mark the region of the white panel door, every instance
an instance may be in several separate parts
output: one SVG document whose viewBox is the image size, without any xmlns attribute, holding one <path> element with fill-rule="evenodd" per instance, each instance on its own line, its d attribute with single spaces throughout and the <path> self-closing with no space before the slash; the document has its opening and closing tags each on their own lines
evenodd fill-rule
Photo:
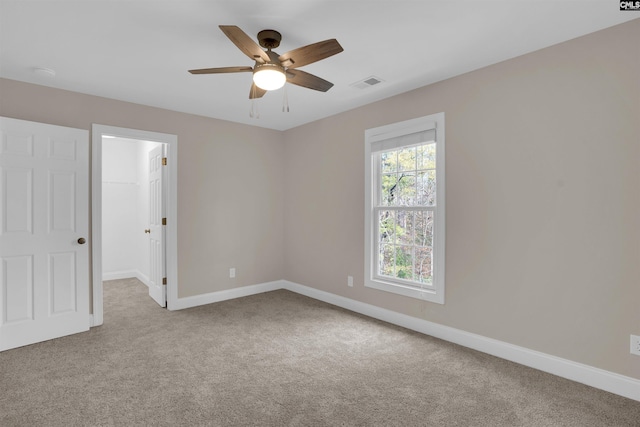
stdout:
<svg viewBox="0 0 640 427">
<path fill-rule="evenodd" d="M 90 325 L 89 301 L 88 212 L 88 131 L 0 117 L 0 351 L 89 330 Z"/>
<path fill-rule="evenodd" d="M 166 283 L 162 280 L 166 277 L 165 272 L 165 258 L 164 239 L 165 228 L 163 225 L 164 211 L 163 182 L 163 151 L 164 145 L 160 144 L 149 152 L 149 219 L 150 225 L 149 229 L 150 261 L 150 279 L 149 294 L 161 307 L 166 307 Z"/>
</svg>

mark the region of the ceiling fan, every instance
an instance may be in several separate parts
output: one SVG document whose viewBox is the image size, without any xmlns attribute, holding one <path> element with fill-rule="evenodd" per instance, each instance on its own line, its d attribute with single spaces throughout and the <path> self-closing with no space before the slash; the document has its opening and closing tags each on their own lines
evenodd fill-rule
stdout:
<svg viewBox="0 0 640 427">
<path fill-rule="evenodd" d="M 286 82 L 303 87 L 325 92 L 331 88 L 333 84 L 321 78 L 296 68 L 313 63 L 344 51 L 336 39 L 330 39 L 301 47 L 280 55 L 271 50 L 280 46 L 281 34 L 274 30 L 263 30 L 258 33 L 257 37 L 259 45 L 237 26 L 220 25 L 219 27 L 225 34 L 241 51 L 255 62 L 254 67 L 244 66 L 213 68 L 189 70 L 190 74 L 204 74 L 253 72 L 253 81 L 249 95 L 250 99 L 262 97 L 267 91 L 281 88 Z"/>
</svg>

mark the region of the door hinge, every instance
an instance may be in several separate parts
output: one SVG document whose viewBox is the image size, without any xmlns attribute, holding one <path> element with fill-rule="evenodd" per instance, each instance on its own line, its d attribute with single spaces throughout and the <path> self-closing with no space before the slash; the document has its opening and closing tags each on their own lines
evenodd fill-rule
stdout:
<svg viewBox="0 0 640 427">
<path fill-rule="evenodd" d="M 167 279 L 165 276 L 162 280 L 162 284 L 165 285 L 167 284 Z"/>
<path fill-rule="evenodd" d="M 166 218 L 162 218 L 162 225 L 167 225 L 167 220 Z"/>
<path fill-rule="evenodd" d="M 164 157 L 162 159 L 162 165 L 165 165 L 166 167 L 167 163 L 167 159 L 168 158 Z"/>
</svg>

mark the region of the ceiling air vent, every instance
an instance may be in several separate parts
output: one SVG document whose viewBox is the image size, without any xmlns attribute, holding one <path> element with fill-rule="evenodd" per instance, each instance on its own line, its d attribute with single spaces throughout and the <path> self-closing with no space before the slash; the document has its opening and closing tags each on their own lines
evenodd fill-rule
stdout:
<svg viewBox="0 0 640 427">
<path fill-rule="evenodd" d="M 354 83 L 350 84 L 350 86 L 360 89 L 365 89 L 383 82 L 384 80 L 381 79 L 375 76 L 371 76 L 364 79 Z"/>
</svg>

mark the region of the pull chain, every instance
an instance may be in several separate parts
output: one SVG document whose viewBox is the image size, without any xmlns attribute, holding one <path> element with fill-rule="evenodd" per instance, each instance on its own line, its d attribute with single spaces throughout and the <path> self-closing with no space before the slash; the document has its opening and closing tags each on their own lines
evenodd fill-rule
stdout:
<svg viewBox="0 0 640 427">
<path fill-rule="evenodd" d="M 289 112 L 289 104 L 288 100 L 287 85 L 285 84 L 283 90 L 284 88 L 283 97 L 283 101 L 282 112 Z"/>
<path fill-rule="evenodd" d="M 251 107 L 249 116 L 252 118 L 259 119 L 260 117 L 258 106 L 254 98 L 251 101 Z"/>
<path fill-rule="evenodd" d="M 255 85 L 252 85 L 251 92 L 251 107 L 249 116 L 252 118 L 259 119 L 260 115 L 259 114 L 258 104 L 256 102 L 256 96 L 257 90 Z"/>
</svg>

